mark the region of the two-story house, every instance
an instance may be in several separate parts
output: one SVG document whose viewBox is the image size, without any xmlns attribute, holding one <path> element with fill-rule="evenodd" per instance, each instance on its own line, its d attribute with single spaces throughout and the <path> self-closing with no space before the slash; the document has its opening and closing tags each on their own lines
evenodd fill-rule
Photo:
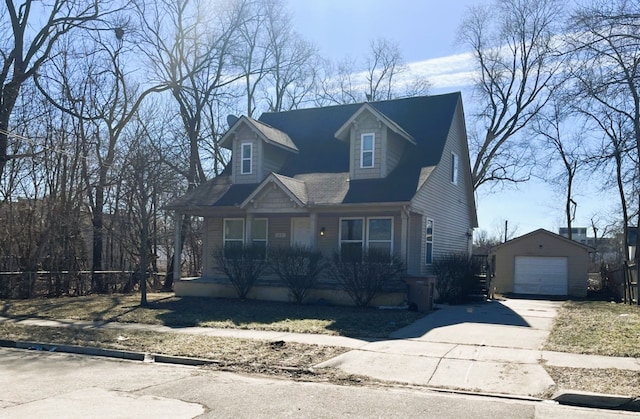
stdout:
<svg viewBox="0 0 640 419">
<path fill-rule="evenodd" d="M 233 296 L 233 292 L 215 267 L 212 248 L 247 243 L 266 247 L 300 244 L 321 250 L 327 256 L 352 250 L 375 248 L 399 255 L 405 263 L 407 276 L 429 275 L 432 263 L 440 257 L 453 253 L 470 253 L 473 228 L 477 227 L 477 222 L 461 94 L 448 94 L 296 110 L 276 113 L 263 113 L 258 120 L 246 117 L 230 119 L 232 124 L 219 143 L 232 152 L 231 163 L 224 173 L 200 186 L 171 205 L 178 215 L 187 214 L 204 217 L 203 271 L 202 278 L 176 281 L 175 290 L 177 295 Z M 249 297 L 288 300 L 286 289 L 275 282 L 265 281 L 257 286 Z M 327 282 L 310 297 L 336 302 L 349 302 Z M 403 302 L 407 289 L 399 289 L 378 301 L 391 304 Z"/>
</svg>

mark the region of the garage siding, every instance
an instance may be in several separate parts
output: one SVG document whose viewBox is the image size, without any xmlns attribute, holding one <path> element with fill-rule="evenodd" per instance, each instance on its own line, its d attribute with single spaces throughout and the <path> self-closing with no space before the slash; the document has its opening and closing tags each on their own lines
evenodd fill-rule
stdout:
<svg viewBox="0 0 640 419">
<path fill-rule="evenodd" d="M 497 294 L 515 293 L 514 288 L 516 257 L 563 257 L 567 259 L 567 296 L 582 297 L 586 296 L 588 273 L 588 247 L 576 242 L 571 241 L 553 233 L 540 229 L 500 245 L 493 249 L 492 253 L 495 257 L 495 264 L 494 268 L 495 276 L 492 281 L 492 287 Z"/>
</svg>

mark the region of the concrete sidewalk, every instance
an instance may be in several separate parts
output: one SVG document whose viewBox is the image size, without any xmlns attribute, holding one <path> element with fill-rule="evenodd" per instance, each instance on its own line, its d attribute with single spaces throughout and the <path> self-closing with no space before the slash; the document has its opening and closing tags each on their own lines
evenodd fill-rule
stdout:
<svg viewBox="0 0 640 419">
<path fill-rule="evenodd" d="M 492 302 L 474 305 L 445 307 L 392 334 L 393 340 L 374 342 L 339 356 L 320 365 L 340 368 L 350 373 L 367 375 L 380 379 L 427 386 L 534 397 L 546 392 L 555 384 L 541 365 L 581 368 L 615 368 L 627 370 L 640 371 L 640 360 L 633 358 L 620 358 L 562 353 L 541 350 L 553 324 L 553 319 L 562 303 L 546 301 L 509 300 L 502 302 Z"/>
<path fill-rule="evenodd" d="M 412 324 L 393 333 L 388 340 L 372 340 L 335 336 L 234 329 L 220 329 L 197 327 L 171 328 L 166 326 L 119 323 L 97 323 L 84 321 L 0 318 L 0 322 L 55 327 L 97 328 L 125 330 L 143 330 L 167 333 L 181 333 L 303 343 L 346 347 L 353 350 L 320 364 L 316 368 L 335 367 L 348 372 L 387 381 L 449 389 L 527 397 L 536 397 L 548 391 L 555 384 L 544 369 L 542 363 L 552 366 L 582 368 L 616 368 L 626 370 L 640 371 L 640 359 L 570 354 L 540 350 L 549 333 L 561 302 L 511 299 L 463 306 L 443 306 Z M 620 405 L 630 402 L 631 398 L 615 399 L 609 398 L 597 405 L 616 403 Z M 568 392 L 570 396 L 582 397 L 579 392 Z"/>
</svg>

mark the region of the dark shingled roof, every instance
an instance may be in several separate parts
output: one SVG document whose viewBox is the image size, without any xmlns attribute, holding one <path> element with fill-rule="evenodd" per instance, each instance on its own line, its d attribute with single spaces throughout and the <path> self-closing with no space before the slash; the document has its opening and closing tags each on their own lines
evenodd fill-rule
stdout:
<svg viewBox="0 0 640 419">
<path fill-rule="evenodd" d="M 368 103 L 394 122 L 415 139 L 417 145 L 408 145 L 396 169 L 383 179 L 349 180 L 349 144 L 334 137 L 337 130 L 361 107 L 362 103 L 296 110 L 276 113 L 265 113 L 260 116 L 259 121 L 287 134 L 300 152 L 287 158 L 279 174 L 307 183 L 308 204 L 372 203 L 379 202 L 407 202 L 411 200 L 424 179 L 424 169 L 439 164 L 456 107 L 461 98 L 460 92 L 442 95 L 416 97 Z M 228 176 L 221 176 L 201 186 L 172 204 L 171 208 L 181 208 L 197 206 L 233 206 L 244 201 L 258 185 L 231 185 Z"/>
</svg>

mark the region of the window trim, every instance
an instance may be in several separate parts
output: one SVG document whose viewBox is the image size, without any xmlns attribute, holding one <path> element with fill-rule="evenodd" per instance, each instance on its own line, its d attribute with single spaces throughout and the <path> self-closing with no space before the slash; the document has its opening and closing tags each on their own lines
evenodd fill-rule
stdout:
<svg viewBox="0 0 640 419">
<path fill-rule="evenodd" d="M 343 242 L 346 243 L 354 243 L 361 242 L 362 251 L 364 251 L 366 242 L 366 233 L 365 229 L 366 225 L 366 217 L 340 217 L 339 220 L 338 243 L 338 251 L 341 256 L 342 254 L 342 246 Z M 360 240 L 342 240 L 342 222 L 346 220 L 362 220 L 362 234 Z"/>
<path fill-rule="evenodd" d="M 223 248 L 226 248 L 227 244 L 227 242 L 241 242 L 244 247 L 245 242 L 246 226 L 246 222 L 244 218 L 224 218 L 223 221 L 223 232 L 222 236 L 223 240 Z M 227 232 L 226 225 L 227 221 L 242 221 L 242 237 L 239 241 L 239 239 L 228 239 L 226 236 L 226 230 Z"/>
<path fill-rule="evenodd" d="M 435 226 L 434 220 L 430 218 L 426 218 L 425 225 L 425 230 L 424 234 L 425 242 L 425 260 L 424 258 L 425 265 L 432 265 L 433 263 L 434 236 L 434 229 L 435 231 L 434 224 Z M 431 232 L 429 235 L 429 223 L 431 226 Z M 429 244 L 431 245 L 429 250 Z"/>
<path fill-rule="evenodd" d="M 369 246 L 372 241 L 370 238 L 370 220 L 391 220 L 391 225 L 390 236 L 389 240 L 373 240 L 373 243 L 390 243 L 390 257 L 394 252 L 394 216 L 375 216 L 373 217 L 366 217 L 366 231 L 362 233 L 366 233 L 366 248 L 367 250 L 371 247 Z"/>
<path fill-rule="evenodd" d="M 366 169 L 375 167 L 375 133 L 361 133 L 360 150 L 360 168 Z M 369 136 L 372 138 L 371 150 L 365 150 L 364 145 L 364 138 Z M 371 166 L 364 166 L 364 157 L 365 153 L 371 153 Z"/>
<path fill-rule="evenodd" d="M 265 223 L 265 238 L 263 239 L 256 239 L 254 236 L 255 230 L 254 226 L 252 226 L 252 230 L 251 245 L 254 246 L 256 242 L 264 242 L 265 246 L 265 260 L 268 259 L 268 249 L 269 225 L 268 218 L 264 217 L 262 218 L 255 218 L 251 221 L 255 224 L 258 221 L 264 221 Z"/>
<path fill-rule="evenodd" d="M 455 152 L 451 152 L 451 174 L 450 180 L 452 184 L 456 185 L 458 184 L 459 172 L 459 157 Z"/>
<path fill-rule="evenodd" d="M 240 144 L 241 149 L 240 168 L 240 173 L 249 175 L 253 173 L 252 171 L 253 165 L 253 143 L 249 142 L 244 142 Z M 244 171 L 244 162 L 249 160 L 249 171 Z M 249 152 L 250 156 L 245 158 L 245 146 L 249 146 Z"/>
</svg>

